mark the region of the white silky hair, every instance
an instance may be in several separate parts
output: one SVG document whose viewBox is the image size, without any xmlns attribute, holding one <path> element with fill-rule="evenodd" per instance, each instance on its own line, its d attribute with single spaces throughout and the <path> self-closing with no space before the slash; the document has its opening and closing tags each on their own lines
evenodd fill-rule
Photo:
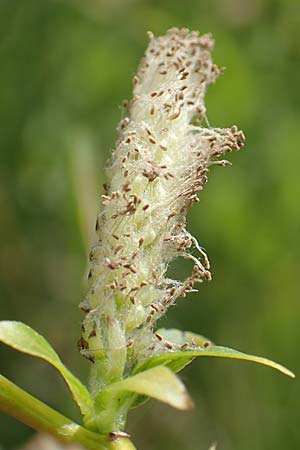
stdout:
<svg viewBox="0 0 300 450">
<path fill-rule="evenodd" d="M 185 29 L 171 29 L 164 36 L 156 38 L 149 32 L 150 42 L 143 60 L 133 80 L 133 98 L 126 106 L 128 115 L 120 121 L 116 146 L 106 170 L 107 180 L 102 211 L 98 216 L 96 225 L 99 241 L 90 254 L 90 266 L 87 295 L 81 306 L 86 313 L 80 347 L 82 354 L 97 363 L 97 370 L 103 365 L 106 376 L 122 376 L 125 365 L 130 366 L 157 352 L 170 351 L 155 335 L 154 328 L 157 321 L 178 298 L 193 290 L 195 284 L 211 278 L 208 257 L 196 240 L 186 229 L 186 214 L 191 205 L 198 200 L 197 194 L 205 185 L 209 168 L 212 164 L 227 165 L 228 161 L 219 159 L 227 152 L 240 149 L 244 142 L 244 134 L 234 126 L 226 129 L 206 127 L 201 125 L 206 113 L 204 99 L 207 87 L 215 81 L 221 71 L 212 63 L 211 53 L 214 43 L 210 35 L 203 36 Z M 172 280 L 166 274 L 170 263 L 177 255 L 193 260 L 192 274 L 184 281 Z M 197 256 L 191 253 L 191 249 L 196 250 Z"/>
</svg>

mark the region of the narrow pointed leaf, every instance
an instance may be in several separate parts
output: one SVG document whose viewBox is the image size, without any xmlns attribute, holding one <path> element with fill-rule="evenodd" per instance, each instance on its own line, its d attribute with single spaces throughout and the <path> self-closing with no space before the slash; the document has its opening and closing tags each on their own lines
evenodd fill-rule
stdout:
<svg viewBox="0 0 300 450">
<path fill-rule="evenodd" d="M 176 342 L 173 342 L 174 350 L 166 351 L 150 358 L 137 367 L 134 372 L 138 373 L 142 371 L 158 365 L 165 365 L 175 372 L 177 372 L 191 362 L 194 358 L 204 356 L 227 358 L 236 359 L 254 362 L 271 367 L 293 378 L 295 377 L 294 373 L 283 366 L 266 358 L 247 354 L 226 347 L 213 345 L 208 341 L 202 342 L 203 337 L 187 332 L 181 332 L 181 339 L 180 334 L 177 330 L 159 330 L 163 337 L 171 337 L 176 335 Z M 185 343 L 189 344 L 186 349 L 179 349 Z M 202 343 L 202 345 L 207 345 L 207 347 L 198 345 Z"/>
<path fill-rule="evenodd" d="M 0 321 L 0 342 L 1 342 L 19 351 L 42 359 L 48 362 L 58 370 L 65 380 L 75 400 L 79 406 L 82 414 L 86 414 L 93 404 L 89 393 L 87 389 L 64 365 L 57 354 L 50 345 L 45 338 L 28 326 L 20 322 L 12 321 Z"/>
<path fill-rule="evenodd" d="M 182 381 L 169 369 L 163 366 L 159 366 L 150 369 L 111 385 L 106 390 L 106 392 L 113 395 L 114 393 L 119 396 L 123 392 L 127 391 L 148 397 L 151 397 L 166 403 L 175 408 L 183 410 L 192 409 L 193 403 Z"/>
</svg>

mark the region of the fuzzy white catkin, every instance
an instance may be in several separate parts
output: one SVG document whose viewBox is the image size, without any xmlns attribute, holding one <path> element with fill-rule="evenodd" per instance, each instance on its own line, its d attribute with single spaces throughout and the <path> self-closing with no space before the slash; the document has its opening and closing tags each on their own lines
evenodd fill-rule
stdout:
<svg viewBox="0 0 300 450">
<path fill-rule="evenodd" d="M 128 116 L 121 121 L 118 128 L 118 139 L 107 170 L 107 181 L 103 198 L 104 207 L 97 219 L 96 227 L 99 241 L 90 254 L 89 286 L 86 298 L 80 306 L 87 313 L 83 325 L 83 337 L 78 341 L 82 354 L 95 362 L 94 377 L 102 378 L 98 386 L 115 381 L 129 373 L 135 364 L 155 353 L 172 350 L 172 345 L 163 341 L 153 330 L 157 321 L 177 299 L 192 290 L 195 283 L 211 278 L 208 259 L 196 240 L 186 229 L 186 214 L 206 182 L 209 168 L 212 164 L 226 165 L 227 161 L 220 161 L 220 157 L 233 149 L 239 150 L 244 142 L 244 134 L 235 127 L 223 129 L 201 126 L 205 113 L 204 97 L 208 85 L 214 83 L 220 71 L 211 59 L 213 41 L 210 35 L 203 35 L 184 29 L 170 29 L 164 36 L 157 38 L 150 33 L 150 42 L 143 60 L 133 81 L 133 98 L 127 105 Z M 194 265 L 191 275 L 183 282 L 167 278 L 167 271 L 170 261 L 178 256 L 191 259 Z"/>
</svg>

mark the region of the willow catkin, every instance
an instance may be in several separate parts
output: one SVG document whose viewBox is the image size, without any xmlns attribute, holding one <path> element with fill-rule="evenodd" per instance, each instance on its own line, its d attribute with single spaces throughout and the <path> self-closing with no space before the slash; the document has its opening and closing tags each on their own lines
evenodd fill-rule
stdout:
<svg viewBox="0 0 300 450">
<path fill-rule="evenodd" d="M 208 86 L 214 83 L 220 71 L 211 61 L 211 52 L 214 43 L 210 35 L 203 35 L 184 29 L 170 29 L 164 36 L 157 38 L 149 32 L 150 42 L 137 73 L 133 79 L 133 97 L 127 106 L 128 115 L 118 125 L 118 139 L 106 172 L 107 181 L 102 199 L 104 207 L 97 219 L 96 226 L 98 241 L 90 253 L 90 270 L 88 276 L 88 292 L 81 306 L 86 315 L 83 325 L 83 335 L 79 343 L 82 354 L 94 362 L 94 391 L 103 385 L 117 380 L 129 373 L 136 363 L 158 352 L 172 351 L 173 346 L 154 333 L 154 328 L 157 321 L 177 299 L 193 289 L 195 284 L 211 278 L 208 258 L 195 239 L 186 229 L 186 214 L 191 205 L 198 200 L 197 194 L 205 185 L 209 168 L 212 164 L 227 165 L 227 161 L 219 158 L 233 149 L 238 150 L 243 146 L 245 135 L 234 126 L 226 129 L 206 127 L 201 125 L 205 115 L 204 97 Z M 168 264 L 177 256 L 193 260 L 192 274 L 184 281 L 170 279 L 167 274 Z"/>
</svg>

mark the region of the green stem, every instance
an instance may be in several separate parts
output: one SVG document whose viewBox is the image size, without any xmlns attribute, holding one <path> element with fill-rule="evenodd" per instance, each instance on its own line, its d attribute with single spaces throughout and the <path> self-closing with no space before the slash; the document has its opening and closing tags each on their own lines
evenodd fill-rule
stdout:
<svg viewBox="0 0 300 450">
<path fill-rule="evenodd" d="M 136 450 L 136 449 L 132 442 L 128 439 L 118 439 L 110 443 L 109 449 L 112 450 Z"/>
<path fill-rule="evenodd" d="M 12 416 L 19 420 L 30 427 L 38 431 L 43 431 L 51 434 L 60 440 L 66 442 L 76 442 L 83 446 L 86 450 L 136 450 L 131 441 L 125 438 L 119 438 L 111 442 L 108 436 L 95 433 L 86 429 L 72 421 L 29 394 L 1 375 L 0 376 L 0 411 Z"/>
</svg>

